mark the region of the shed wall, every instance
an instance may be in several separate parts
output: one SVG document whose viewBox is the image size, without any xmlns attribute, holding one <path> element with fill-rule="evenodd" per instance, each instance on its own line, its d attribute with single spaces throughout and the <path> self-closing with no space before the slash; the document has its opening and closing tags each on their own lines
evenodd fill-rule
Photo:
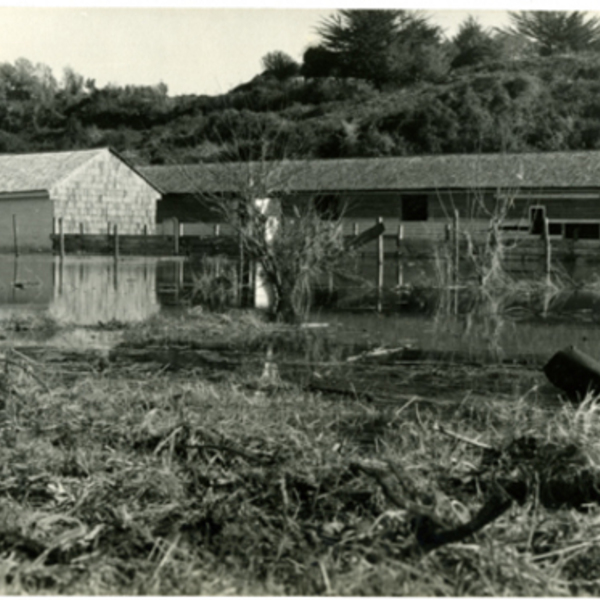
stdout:
<svg viewBox="0 0 600 600">
<path fill-rule="evenodd" d="M 123 234 L 142 234 L 146 225 L 149 234 L 154 232 L 156 220 L 156 204 L 161 195 L 133 170 L 108 151 L 99 155 L 74 172 L 50 191 L 55 207 L 55 217 L 63 219 L 63 232 L 68 233 L 79 233 L 81 223 L 86 234 L 95 234 L 108 232 L 108 226 L 118 225 L 119 232 Z"/>
<path fill-rule="evenodd" d="M 52 202 L 47 199 L 22 197 L 17 199 L 0 199 L 0 252 L 14 251 L 13 215 L 16 215 L 19 251 L 51 251 L 52 216 Z"/>
</svg>

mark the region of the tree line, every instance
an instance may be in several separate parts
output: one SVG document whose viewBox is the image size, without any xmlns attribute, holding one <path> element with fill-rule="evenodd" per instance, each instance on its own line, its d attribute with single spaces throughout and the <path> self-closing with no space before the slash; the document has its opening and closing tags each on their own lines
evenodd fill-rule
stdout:
<svg viewBox="0 0 600 600">
<path fill-rule="evenodd" d="M 510 25 L 502 29 L 486 29 L 472 16 L 465 20 L 451 39 L 444 36 L 442 29 L 419 12 L 400 10 L 338 10 L 316 26 L 321 42 L 305 51 L 300 64 L 278 49 L 263 56 L 260 72 L 250 81 L 218 96 L 197 95 L 169 96 L 166 85 L 97 87 L 95 82 L 67 68 L 58 81 L 47 66 L 24 59 L 0 65 L 0 152 L 34 151 L 83 148 L 111 145 L 137 163 L 189 162 L 290 157 L 321 158 L 469 152 L 592 149 L 600 147 L 600 22 L 583 12 L 531 11 L 510 12 Z"/>
</svg>

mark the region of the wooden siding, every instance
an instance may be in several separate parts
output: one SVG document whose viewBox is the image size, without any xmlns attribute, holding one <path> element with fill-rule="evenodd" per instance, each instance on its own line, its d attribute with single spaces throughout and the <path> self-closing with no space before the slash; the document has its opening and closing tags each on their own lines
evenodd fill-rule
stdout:
<svg viewBox="0 0 600 600">
<path fill-rule="evenodd" d="M 51 247 L 50 235 L 52 230 L 52 203 L 47 199 L 21 197 L 17 199 L 0 199 L 0 252 L 12 252 L 14 247 L 13 226 L 13 215 L 16 215 L 19 249 L 21 251 L 49 251 Z"/>
<path fill-rule="evenodd" d="M 49 192 L 54 203 L 54 217 L 63 219 L 63 232 L 68 233 L 78 233 L 82 223 L 85 233 L 96 234 L 106 232 L 109 224 L 118 224 L 119 233 L 128 234 L 139 234 L 144 232 L 144 225 L 151 234 L 154 230 L 156 219 L 156 204 L 160 196 L 158 192 L 133 170 L 110 152 L 106 151 L 101 153 L 55 185 Z"/>
</svg>

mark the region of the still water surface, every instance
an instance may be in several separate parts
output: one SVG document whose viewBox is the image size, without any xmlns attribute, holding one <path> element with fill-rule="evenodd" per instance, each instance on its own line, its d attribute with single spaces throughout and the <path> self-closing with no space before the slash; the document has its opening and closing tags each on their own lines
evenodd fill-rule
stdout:
<svg viewBox="0 0 600 600">
<path fill-rule="evenodd" d="M 116 321 L 125 323 L 141 321 L 158 312 L 161 307 L 159 296 L 161 285 L 173 285 L 176 277 L 181 270 L 181 260 L 127 259 L 116 262 L 111 258 L 84 258 L 67 257 L 63 259 L 42 255 L 34 255 L 17 258 L 0 257 L 0 320 L 31 313 L 47 315 L 61 325 L 94 325 Z"/>
<path fill-rule="evenodd" d="M 44 254 L 18 257 L 0 256 L 0 321 L 33 313 L 49 317 L 60 325 L 91 326 L 100 324 L 141 322 L 162 310 L 172 310 L 189 292 L 195 267 L 181 259 L 124 258 L 116 262 L 111 257 L 67 257 L 61 259 Z M 595 356 L 600 358 L 600 294 L 575 291 L 553 299 L 550 312 L 542 318 L 533 312 L 526 312 L 514 318 L 465 315 L 441 319 L 431 315 L 408 310 L 388 315 L 323 312 L 314 314 L 315 320 L 326 320 L 339 330 L 349 332 L 356 340 L 372 346 L 405 347 L 470 354 L 477 356 L 490 353 L 505 358 L 515 355 L 548 352 L 572 344 Z M 432 262 L 416 260 L 404 263 L 403 284 L 422 285 L 431 280 L 435 267 Z M 580 281 L 598 280 L 600 265 L 570 265 L 569 278 Z M 537 265 L 516 265 L 526 278 L 537 271 Z M 386 283 L 393 285 L 398 274 L 393 267 L 386 274 Z M 367 264 L 364 270 L 367 274 L 371 265 Z"/>
</svg>

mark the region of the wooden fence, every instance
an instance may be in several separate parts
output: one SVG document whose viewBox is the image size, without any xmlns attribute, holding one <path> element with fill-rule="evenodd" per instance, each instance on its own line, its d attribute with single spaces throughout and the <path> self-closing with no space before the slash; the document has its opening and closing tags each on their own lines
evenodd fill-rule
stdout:
<svg viewBox="0 0 600 600">
<path fill-rule="evenodd" d="M 173 256 L 204 255 L 210 256 L 219 255 L 236 256 L 239 252 L 239 243 L 237 239 L 231 236 L 222 236 L 206 238 L 201 238 L 197 236 L 149 235 L 120 235 L 114 234 L 55 234 L 51 236 L 54 253 L 62 256 L 68 254 L 129 256 Z"/>
</svg>

